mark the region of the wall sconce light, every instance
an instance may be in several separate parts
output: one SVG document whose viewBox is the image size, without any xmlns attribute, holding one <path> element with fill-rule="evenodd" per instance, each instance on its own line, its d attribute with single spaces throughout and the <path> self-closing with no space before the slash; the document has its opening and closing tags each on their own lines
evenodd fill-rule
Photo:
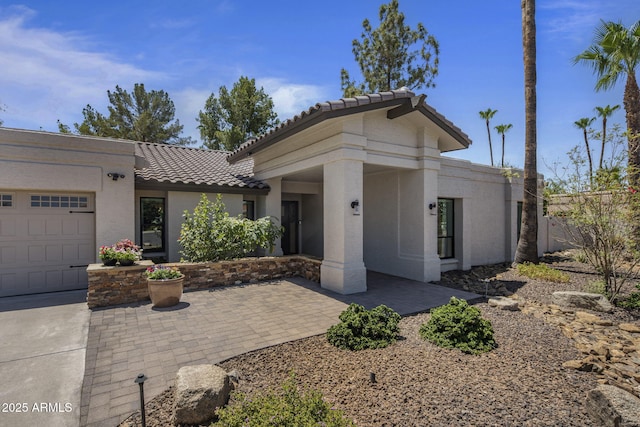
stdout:
<svg viewBox="0 0 640 427">
<path fill-rule="evenodd" d="M 351 202 L 351 207 L 353 210 L 353 215 L 360 215 L 360 205 L 358 199 L 355 200 Z"/>
<path fill-rule="evenodd" d="M 436 215 L 437 213 L 436 206 L 437 208 L 437 203 L 429 203 L 428 207 L 431 215 Z"/>
<path fill-rule="evenodd" d="M 125 177 L 125 175 L 124 174 L 114 173 L 108 173 L 107 176 L 111 178 L 112 178 L 112 180 L 116 181 L 120 178 L 124 179 Z"/>
</svg>

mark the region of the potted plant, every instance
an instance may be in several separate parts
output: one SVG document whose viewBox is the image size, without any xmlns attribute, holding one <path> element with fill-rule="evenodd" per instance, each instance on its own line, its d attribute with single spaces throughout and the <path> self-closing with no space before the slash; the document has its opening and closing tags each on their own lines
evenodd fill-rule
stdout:
<svg viewBox="0 0 640 427">
<path fill-rule="evenodd" d="M 142 255 L 142 251 L 140 247 L 136 245 L 129 239 L 122 239 L 113 246 L 113 248 L 115 251 L 117 260 L 121 266 L 130 266 L 140 259 Z"/>
<path fill-rule="evenodd" d="M 149 295 L 153 305 L 156 307 L 169 307 L 178 304 L 182 295 L 183 289 L 183 284 L 184 276 L 178 268 L 165 266 L 161 264 L 157 264 L 147 268 L 144 274 L 147 279 Z"/>
<path fill-rule="evenodd" d="M 105 266 L 115 266 L 118 260 L 117 255 L 115 249 L 111 246 L 104 246 L 104 245 L 100 247 L 99 253 L 99 257 Z"/>
</svg>

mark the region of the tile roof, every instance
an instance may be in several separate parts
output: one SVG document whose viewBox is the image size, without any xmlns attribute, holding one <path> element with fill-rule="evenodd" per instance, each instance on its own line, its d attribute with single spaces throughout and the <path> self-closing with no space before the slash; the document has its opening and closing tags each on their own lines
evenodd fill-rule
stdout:
<svg viewBox="0 0 640 427">
<path fill-rule="evenodd" d="M 290 119 L 286 120 L 265 134 L 247 141 L 231 153 L 228 158 L 230 162 L 240 161 L 250 155 L 255 150 L 283 139 L 322 121 L 332 117 L 410 103 L 417 98 L 413 92 L 406 88 L 373 94 L 369 94 L 348 98 L 318 103 Z M 471 142 L 468 136 L 459 128 L 432 107 L 423 102 L 424 96 L 420 98 L 420 104 L 414 107 L 442 128 L 463 145 L 468 146 Z"/>
<path fill-rule="evenodd" d="M 137 142 L 135 148 L 135 154 L 146 161 L 145 167 L 135 170 L 136 183 L 153 185 L 162 184 L 169 187 L 182 186 L 197 187 L 240 188 L 256 190 L 269 190 L 269 185 L 253 177 L 253 161 L 249 159 L 231 165 L 227 160 L 229 152 L 199 149 L 167 144 Z"/>
</svg>

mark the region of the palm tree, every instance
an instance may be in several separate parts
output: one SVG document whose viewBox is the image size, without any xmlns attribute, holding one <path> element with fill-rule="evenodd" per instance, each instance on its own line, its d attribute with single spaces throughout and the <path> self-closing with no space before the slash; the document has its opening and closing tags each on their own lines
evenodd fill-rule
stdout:
<svg viewBox="0 0 640 427">
<path fill-rule="evenodd" d="M 537 200 L 537 132 L 536 128 L 537 124 L 536 75 L 536 35 L 535 12 L 535 0 L 521 0 L 524 71 L 525 121 L 525 149 L 524 172 L 524 190 L 522 212 L 522 223 L 520 236 L 514 258 L 514 263 L 531 262 L 535 263 L 539 262 L 537 241 L 538 233 Z"/>
<path fill-rule="evenodd" d="M 602 21 L 596 32 L 592 45 L 574 59 L 575 63 L 583 63 L 591 66 L 598 78 L 595 87 L 596 91 L 612 89 L 620 78 L 626 78 L 623 101 L 624 108 L 626 113 L 626 123 L 628 131 L 628 159 L 630 179 L 633 188 L 638 188 L 640 183 L 640 91 L 636 77 L 636 70 L 640 64 L 640 20 L 627 28 L 620 23 Z"/>
<path fill-rule="evenodd" d="M 503 124 L 495 126 L 496 131 L 502 136 L 502 152 L 501 167 L 504 168 L 504 163 L 505 141 L 505 133 L 513 127 L 512 124 Z"/>
<path fill-rule="evenodd" d="M 591 125 L 595 121 L 595 117 L 591 118 L 582 118 L 574 122 L 575 126 L 583 131 L 585 144 L 587 152 L 588 161 L 589 167 L 589 178 L 591 182 L 593 175 L 593 165 L 591 153 L 588 138 L 588 130 Z"/>
<path fill-rule="evenodd" d="M 490 152 L 491 166 L 494 166 L 491 137 L 490 128 L 490 119 L 492 119 L 494 115 L 499 111 L 497 110 L 493 110 L 489 107 L 487 110 L 479 112 L 480 117 L 485 120 L 487 129 L 489 145 Z"/>
<path fill-rule="evenodd" d="M 612 107 L 609 104 L 605 107 L 595 107 L 596 113 L 597 111 L 598 116 L 602 117 L 602 135 L 601 152 L 599 162 L 599 169 L 603 169 L 603 161 L 606 139 L 606 134 L 607 118 L 611 116 L 614 112 L 620 108 L 620 105 L 616 105 Z"/>
</svg>

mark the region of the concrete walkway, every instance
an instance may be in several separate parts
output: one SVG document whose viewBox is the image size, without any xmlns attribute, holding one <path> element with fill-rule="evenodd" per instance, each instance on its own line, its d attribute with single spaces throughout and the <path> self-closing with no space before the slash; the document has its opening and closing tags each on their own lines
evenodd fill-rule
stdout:
<svg viewBox="0 0 640 427">
<path fill-rule="evenodd" d="M 0 298 L 0 333 L 2 348 L 0 355 L 0 376 L 2 384 L 0 388 L 0 426 L 32 426 L 77 427 L 80 423 L 81 388 L 84 372 L 88 328 L 91 313 L 86 304 L 86 290 Z"/>
<path fill-rule="evenodd" d="M 338 322 L 338 315 L 349 303 L 354 302 L 369 308 L 384 304 L 404 315 L 422 311 L 447 303 L 451 295 L 467 299 L 478 298 L 475 294 L 373 273 L 368 273 L 368 293 L 343 296 L 321 289 L 318 284 L 297 278 L 276 282 L 234 286 L 185 293 L 180 304 L 173 308 L 155 309 L 149 303 L 94 310 L 91 315 L 85 374 L 82 390 L 81 426 L 115 426 L 139 408 L 139 387 L 133 381 L 140 372 L 149 377 L 145 384 L 145 401 L 150 400 L 173 384 L 176 373 L 181 366 L 193 364 L 217 363 L 242 353 L 293 340 L 324 333 L 329 326 Z"/>
</svg>

